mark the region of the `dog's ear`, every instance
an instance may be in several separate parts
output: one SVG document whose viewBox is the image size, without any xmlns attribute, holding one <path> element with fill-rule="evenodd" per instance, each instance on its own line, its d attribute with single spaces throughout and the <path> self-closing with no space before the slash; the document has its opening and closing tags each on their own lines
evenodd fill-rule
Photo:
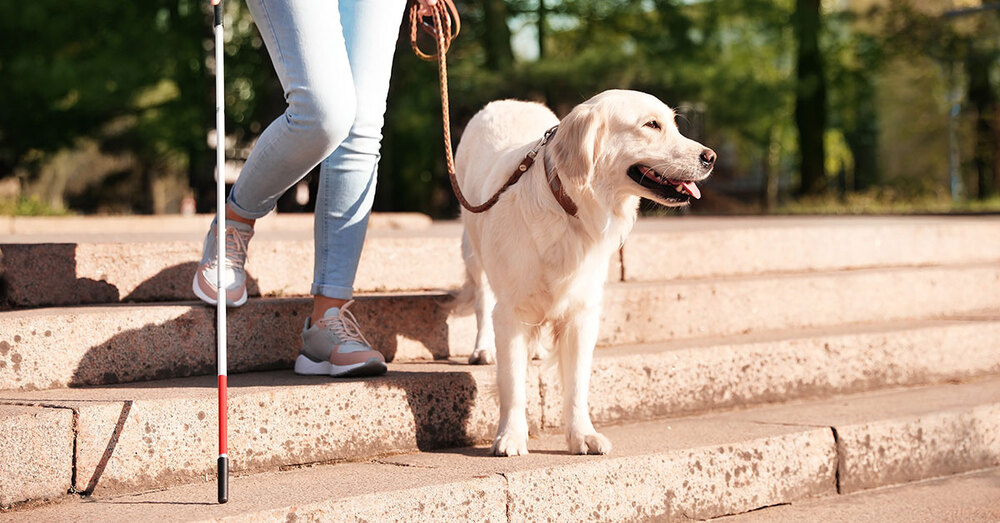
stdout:
<svg viewBox="0 0 1000 523">
<path fill-rule="evenodd" d="M 602 146 L 607 132 L 607 123 L 602 112 L 593 104 L 581 104 L 574 108 L 561 122 L 552 144 L 557 169 L 564 182 L 581 188 L 589 186 L 592 180 L 597 160 L 601 153 Z"/>
</svg>

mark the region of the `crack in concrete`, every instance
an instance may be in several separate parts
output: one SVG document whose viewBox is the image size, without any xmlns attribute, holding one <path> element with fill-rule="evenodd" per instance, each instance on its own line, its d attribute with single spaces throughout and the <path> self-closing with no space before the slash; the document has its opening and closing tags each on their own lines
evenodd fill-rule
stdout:
<svg viewBox="0 0 1000 523">
<path fill-rule="evenodd" d="M 497 472 L 497 474 L 504 479 L 504 489 L 506 496 L 505 513 L 507 523 L 512 521 L 511 511 L 513 502 L 513 495 L 511 491 L 510 484 L 510 480 L 505 473 L 501 472 Z"/>
<path fill-rule="evenodd" d="M 281 472 L 285 472 L 294 470 L 312 468 L 317 466 L 334 465 L 349 463 L 359 463 L 364 461 L 359 459 L 339 458 L 331 459 L 298 463 L 285 464 L 277 466 L 277 470 Z M 248 471 L 243 471 L 240 473 L 256 473 L 261 471 L 250 470 Z M 234 473 L 231 469 L 230 474 Z"/>
<path fill-rule="evenodd" d="M 370 461 L 372 463 L 382 465 L 401 467 L 407 468 L 430 469 L 438 469 L 441 467 L 435 466 L 423 465 L 415 464 L 374 459 Z"/>
<path fill-rule="evenodd" d="M 727 517 L 753 513 L 763 511 L 767 509 L 782 506 L 791 506 L 793 502 L 787 501 L 785 502 L 779 502 L 768 505 L 762 506 L 745 511 L 741 512 L 735 512 L 722 515 L 718 516 L 713 516 L 708 520 L 714 520 L 712 519 Z"/>
<path fill-rule="evenodd" d="M 34 407 L 60 409 L 76 410 L 73 407 L 51 403 L 41 400 L 20 400 L 4 399 L 0 398 L 0 405 Z"/>
<path fill-rule="evenodd" d="M 834 440 L 835 448 L 835 461 L 834 465 L 835 469 L 835 486 L 837 494 L 842 494 L 841 475 L 841 467 L 843 456 L 842 446 L 840 440 L 836 427 L 832 426 L 829 426 Z"/>
<path fill-rule="evenodd" d="M 791 427 L 812 429 L 821 428 L 829 428 L 829 425 L 821 424 L 800 423 L 788 422 L 765 421 L 751 420 L 739 420 L 749 423 L 761 425 L 770 425 L 786 427 Z"/>
</svg>

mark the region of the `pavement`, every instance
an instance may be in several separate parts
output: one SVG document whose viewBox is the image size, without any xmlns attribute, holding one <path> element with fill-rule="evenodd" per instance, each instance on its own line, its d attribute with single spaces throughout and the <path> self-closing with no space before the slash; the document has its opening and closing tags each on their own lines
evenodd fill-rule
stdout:
<svg viewBox="0 0 1000 523">
<path fill-rule="evenodd" d="M 720 523 L 798 523 L 808 521 L 831 523 L 855 523 L 861 521 L 877 521 L 883 523 L 995 523 L 1000 521 L 1000 469 L 994 468 L 985 470 L 843 496 L 797 502 L 779 506 L 769 507 L 745 514 L 711 520 Z"/>
</svg>

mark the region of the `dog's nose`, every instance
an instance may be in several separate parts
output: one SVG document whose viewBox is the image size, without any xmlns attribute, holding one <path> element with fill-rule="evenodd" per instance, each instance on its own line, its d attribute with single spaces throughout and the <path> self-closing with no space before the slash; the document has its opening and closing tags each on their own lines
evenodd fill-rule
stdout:
<svg viewBox="0 0 1000 523">
<path fill-rule="evenodd" d="M 717 157 L 716 153 L 713 150 L 705 148 L 700 154 L 699 157 L 701 163 L 705 168 L 709 168 L 713 167 Z"/>
</svg>

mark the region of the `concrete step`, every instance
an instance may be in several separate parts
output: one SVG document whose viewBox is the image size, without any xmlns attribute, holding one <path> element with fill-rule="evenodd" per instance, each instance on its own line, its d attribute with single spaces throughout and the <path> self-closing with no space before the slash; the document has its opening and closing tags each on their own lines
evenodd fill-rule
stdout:
<svg viewBox="0 0 1000 523">
<path fill-rule="evenodd" d="M 215 505 L 215 488 L 210 475 L 191 485 L 163 489 L 168 483 L 158 481 L 155 492 L 128 496 L 102 495 L 0 514 L 0 521 L 42 520 L 49 521 L 180 521 L 391 520 L 400 521 L 531 520 L 681 521 L 718 517 L 814 498 L 1000 466 L 1000 379 L 849 396 L 823 401 L 602 428 L 617 447 L 610 456 L 566 456 L 561 435 L 548 435 L 530 441 L 531 455 L 518 458 L 490 458 L 483 447 L 406 454 L 357 462 L 289 469 L 233 478 L 228 505 Z M 205 452 L 197 458 L 212 465 L 213 456 Z"/>
<path fill-rule="evenodd" d="M 877 267 L 937 265 L 1000 262 L 1000 217 L 946 217 L 735 217 L 731 218 L 709 217 L 679 220 L 640 220 L 627 241 L 623 262 L 627 281 L 643 281 L 783 272 L 823 271 Z"/>
<path fill-rule="evenodd" d="M 141 302 L 193 300 L 192 278 L 200 260 L 204 235 L 204 230 L 186 240 L 160 241 L 45 243 L 14 243 L 0 244 L 4 288 L 0 290 L 0 304 L 12 308 Z M 460 227 L 452 223 L 416 230 L 372 230 L 364 248 L 355 285 L 356 292 L 404 291 L 457 288 L 462 284 L 465 274 L 460 252 Z M 250 244 L 247 263 L 248 291 L 251 296 L 300 296 L 309 294 L 312 282 L 314 249 L 311 231 L 261 231 Z"/>
<path fill-rule="evenodd" d="M 1000 312 L 1000 264 L 884 269 L 641 283 L 616 283 L 606 287 L 599 345 L 608 346 L 808 328 L 950 316 L 982 311 Z M 213 373 L 215 342 L 214 308 L 198 304 L 96 306 L 0 312 L 0 389 L 34 389 L 78 385 L 93 385 Z M 369 295 L 359 298 L 355 312 L 370 341 L 391 360 L 439 359 L 470 354 L 475 333 L 473 316 L 451 317 L 442 305 L 447 296 L 437 293 Z M 230 369 L 235 372 L 289 367 L 300 345 L 299 333 L 310 308 L 309 298 L 255 299 L 229 314 Z"/>
<path fill-rule="evenodd" d="M 1000 218 L 868 218 L 677 218 L 640 220 L 625 245 L 623 259 L 616 255 L 609 272 L 609 281 L 650 281 L 809 271 L 826 271 L 872 267 L 936 265 L 1000 262 Z M 173 232 L 168 222 L 162 232 L 140 233 L 45 234 L 0 236 L 4 285 L 0 301 L 13 308 L 101 303 L 193 300 L 190 286 L 209 218 L 201 217 L 202 227 L 185 232 Z M 372 229 L 361 260 L 355 288 L 360 292 L 383 292 L 457 288 L 465 277 L 459 248 L 461 227 L 457 222 L 439 222 L 432 225 L 391 229 L 387 224 Z M 310 217 L 282 217 L 275 226 L 263 219 L 249 252 L 249 292 L 255 296 L 292 296 L 309 294 L 312 277 L 313 249 Z M 155 231 L 152 219 L 138 222 Z"/>
<path fill-rule="evenodd" d="M 719 523 L 796 523 L 807 521 L 834 523 L 852 523 L 860 521 L 877 521 L 887 523 L 995 523 L 1000 520 L 1000 467 L 985 470 L 848 495 L 827 497 L 815 500 L 805 500 L 713 520 Z"/>
<path fill-rule="evenodd" d="M 191 239 L 203 236 L 214 218 L 214 214 L 195 215 L 129 215 L 47 216 L 0 216 L 0 243 L 39 243 L 89 241 L 114 241 L 117 237 L 125 241 L 148 241 L 152 239 Z M 266 235 L 311 234 L 315 216 L 307 213 L 273 213 L 260 220 L 256 226 L 257 232 Z M 372 213 L 369 220 L 369 230 L 415 230 L 430 227 L 432 221 L 429 216 L 419 213 Z"/>
<path fill-rule="evenodd" d="M 987 321 L 946 321 L 857 332 L 818 332 L 798 338 L 780 334 L 698 342 L 687 347 L 677 345 L 622 347 L 597 353 L 591 388 L 591 412 L 596 423 L 609 424 L 737 408 L 757 404 L 809 399 L 903 385 L 920 385 L 1000 374 L 1000 318 Z M 392 364 L 386 378 L 367 380 L 335 380 L 319 377 L 299 377 L 288 371 L 230 375 L 231 454 L 235 471 L 246 472 L 325 461 L 336 461 L 489 441 L 494 434 L 497 403 L 493 368 L 451 362 Z M 189 481 L 211 472 L 215 433 L 215 378 L 208 376 L 105 387 L 1 393 L 0 405 L 31 408 L 54 408 L 73 413 L 73 438 L 58 440 L 57 446 L 75 448 L 72 487 L 80 492 L 121 492 Z M 533 432 L 561 427 L 561 399 L 554 369 L 534 364 L 528 373 L 529 422 Z"/>
</svg>

